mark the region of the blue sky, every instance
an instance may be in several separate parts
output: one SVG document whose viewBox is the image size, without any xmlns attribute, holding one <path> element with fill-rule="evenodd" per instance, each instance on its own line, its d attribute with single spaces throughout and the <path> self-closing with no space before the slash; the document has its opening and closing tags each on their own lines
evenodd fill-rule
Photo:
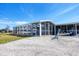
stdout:
<svg viewBox="0 0 79 59">
<path fill-rule="evenodd" d="M 5 3 L 7 4 L 4 3 L 0 4 L 0 29 L 3 28 L 5 28 L 8 24 L 11 28 L 17 25 L 23 24 L 36 21 L 43 20 L 51 20 L 55 23 L 58 24 L 63 23 L 78 22 L 79 22 L 79 4 L 75 3 L 62 3 L 64 4 L 56 3 L 34 3 L 36 4 L 32 3 L 12 3 L 14 4 L 10 3 Z"/>
</svg>

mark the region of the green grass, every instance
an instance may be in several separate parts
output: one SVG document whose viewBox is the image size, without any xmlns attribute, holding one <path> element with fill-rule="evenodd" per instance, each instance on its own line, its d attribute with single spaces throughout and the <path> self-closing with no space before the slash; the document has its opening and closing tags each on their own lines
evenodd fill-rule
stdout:
<svg viewBox="0 0 79 59">
<path fill-rule="evenodd" d="M 24 38 L 26 37 L 15 36 L 11 35 L 8 33 L 0 33 L 0 44 L 7 43 L 12 41 L 19 40 L 23 38 Z"/>
</svg>

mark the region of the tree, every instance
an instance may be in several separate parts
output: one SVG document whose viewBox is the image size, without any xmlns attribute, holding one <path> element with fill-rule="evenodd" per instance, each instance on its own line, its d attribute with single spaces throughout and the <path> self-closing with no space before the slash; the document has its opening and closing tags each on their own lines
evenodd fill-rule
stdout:
<svg viewBox="0 0 79 59">
<path fill-rule="evenodd" d="M 5 29 L 6 32 L 10 32 L 8 31 L 10 30 L 8 24 Z"/>
</svg>

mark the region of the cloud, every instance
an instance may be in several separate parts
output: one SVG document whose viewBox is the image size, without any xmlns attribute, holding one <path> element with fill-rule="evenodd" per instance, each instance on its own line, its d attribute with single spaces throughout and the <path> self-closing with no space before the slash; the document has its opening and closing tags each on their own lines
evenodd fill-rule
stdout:
<svg viewBox="0 0 79 59">
<path fill-rule="evenodd" d="M 27 24 L 29 22 L 23 21 L 13 21 L 7 20 L 9 21 L 1 19 L 0 20 L 0 26 L 1 24 L 8 25 L 16 25 Z"/>
<path fill-rule="evenodd" d="M 33 18 L 32 10 L 30 9 L 26 9 L 22 6 L 20 6 L 20 8 L 21 12 L 25 13 L 22 15 L 25 15 L 30 18 Z"/>
<path fill-rule="evenodd" d="M 69 22 L 79 22 L 79 16 L 75 16 L 69 19 L 67 19 Z M 72 20 L 73 20 L 74 21 L 72 21 Z"/>
<path fill-rule="evenodd" d="M 13 22 L 8 20 L 11 20 L 8 18 L 3 18 L 1 19 L 0 20 L 0 24 L 6 24 L 6 25 L 14 23 Z"/>
<path fill-rule="evenodd" d="M 15 21 L 16 25 L 28 24 L 27 23 L 29 22 L 23 21 L 16 21 L 16 23 Z"/>
<path fill-rule="evenodd" d="M 11 21 L 6 21 L 0 20 L 0 24 L 6 24 L 4 25 L 13 24 L 13 22 Z"/>
<path fill-rule="evenodd" d="M 29 23 L 25 21 L 13 21 L 7 20 L 9 21 L 1 19 L 0 20 L 0 29 L 5 28 L 7 25 L 10 26 L 10 29 L 13 29 L 13 27 L 24 24 L 25 24 Z"/>
<path fill-rule="evenodd" d="M 2 18 L 5 19 L 10 19 L 8 18 Z"/>
<path fill-rule="evenodd" d="M 22 6 L 21 7 L 20 5 L 20 9 L 24 14 L 25 10 Z"/>
<path fill-rule="evenodd" d="M 55 17 L 62 15 L 69 12 L 70 11 L 74 9 L 79 6 L 79 4 L 72 6 L 58 13 Z"/>
</svg>

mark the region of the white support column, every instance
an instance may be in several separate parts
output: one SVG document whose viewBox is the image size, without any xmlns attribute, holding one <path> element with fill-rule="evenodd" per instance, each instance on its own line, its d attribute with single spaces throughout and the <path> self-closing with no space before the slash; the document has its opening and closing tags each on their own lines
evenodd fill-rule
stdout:
<svg viewBox="0 0 79 59">
<path fill-rule="evenodd" d="M 50 35 L 50 24 L 48 22 L 48 35 Z"/>
<path fill-rule="evenodd" d="M 45 24 L 45 36 L 46 34 L 46 22 Z"/>
<path fill-rule="evenodd" d="M 53 24 L 50 25 L 51 29 L 51 36 L 52 34 L 52 29 L 53 31 L 52 25 Z"/>
<path fill-rule="evenodd" d="M 37 24 L 36 26 L 36 37 L 37 35 Z"/>
<path fill-rule="evenodd" d="M 42 34 L 41 22 L 39 23 L 40 27 L 40 37 Z"/>
<path fill-rule="evenodd" d="M 35 37 L 36 35 L 36 26 L 35 28 Z"/>
<path fill-rule="evenodd" d="M 47 36 L 48 34 L 48 22 L 47 24 Z"/>
<path fill-rule="evenodd" d="M 56 35 L 56 25 L 54 25 L 54 35 Z"/>
<path fill-rule="evenodd" d="M 49 36 L 50 34 L 50 23 L 49 25 Z"/>
<path fill-rule="evenodd" d="M 75 24 L 75 30 L 77 36 L 77 24 Z"/>
</svg>

